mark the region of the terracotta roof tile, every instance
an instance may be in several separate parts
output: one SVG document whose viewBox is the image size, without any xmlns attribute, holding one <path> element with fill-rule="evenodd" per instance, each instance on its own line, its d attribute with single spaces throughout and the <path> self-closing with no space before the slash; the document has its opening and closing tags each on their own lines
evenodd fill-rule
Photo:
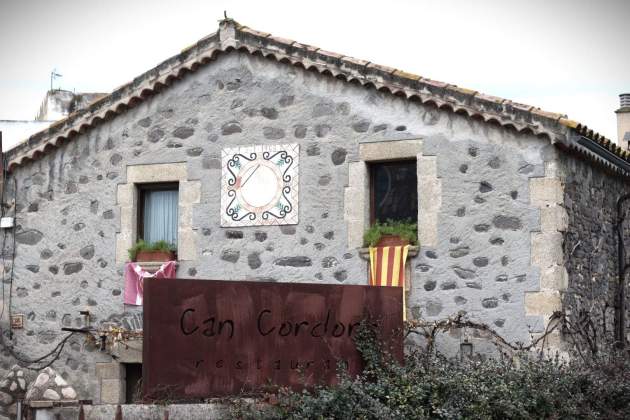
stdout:
<svg viewBox="0 0 630 420">
<path fill-rule="evenodd" d="M 430 79 L 423 79 L 422 82 L 428 86 L 430 86 L 436 88 L 442 89 L 447 87 L 449 85 L 446 83 Z"/>
<path fill-rule="evenodd" d="M 531 111 L 534 114 L 545 117 L 552 120 L 557 121 L 566 116 L 562 114 L 552 112 L 544 111 L 538 108 L 535 109 Z"/>
<path fill-rule="evenodd" d="M 510 100 L 511 107 L 517 110 L 524 112 L 530 112 L 535 109 L 535 107 L 530 105 L 523 104 L 511 101 Z"/>
<path fill-rule="evenodd" d="M 375 70 L 375 71 L 390 75 L 396 72 L 398 70 L 397 69 L 379 64 L 371 63 L 366 67 L 369 69 Z"/>
<path fill-rule="evenodd" d="M 246 33 L 261 38 L 266 38 L 270 36 L 272 35 L 269 33 L 264 32 L 255 30 L 250 28 L 246 26 L 239 26 L 237 28 L 239 32 Z"/>
<path fill-rule="evenodd" d="M 341 54 L 336 53 L 318 48 L 314 48 L 312 51 L 316 54 L 325 59 L 331 58 L 335 60 L 335 61 L 339 60 L 340 61 L 343 57 L 343 55 Z"/>
<path fill-rule="evenodd" d="M 564 118 L 561 118 L 559 121 L 561 124 L 565 126 L 570 128 L 575 129 L 579 126 L 579 123 L 575 121 Z"/>
<path fill-rule="evenodd" d="M 354 65 L 355 66 L 363 68 L 367 66 L 369 63 L 369 61 L 364 60 L 351 57 L 347 56 L 342 56 L 342 60 L 345 64 L 349 63 Z"/>
<path fill-rule="evenodd" d="M 477 94 L 477 91 L 465 88 L 454 86 L 454 89 L 466 95 L 468 95 L 473 96 Z"/>
<path fill-rule="evenodd" d="M 450 99 L 454 99 L 456 101 L 466 105 L 470 104 L 473 98 L 476 94 L 476 91 L 460 88 L 453 85 L 449 85 L 445 90 L 445 96 Z"/>
<path fill-rule="evenodd" d="M 421 79 L 421 76 L 420 76 L 410 73 L 400 70 L 395 70 L 392 74 L 392 75 L 400 78 L 412 80 L 416 80 L 417 81 Z"/>
<path fill-rule="evenodd" d="M 296 41 L 295 41 L 291 44 L 293 48 L 301 50 L 315 49 L 316 48 L 309 45 L 300 43 Z"/>
<path fill-rule="evenodd" d="M 506 101 L 506 99 L 490 95 L 483 93 L 478 92 L 476 96 L 479 99 L 488 102 L 492 102 L 496 103 L 501 104 Z"/>
<path fill-rule="evenodd" d="M 268 38 L 280 44 L 285 44 L 283 45 L 291 46 L 296 43 L 295 41 L 280 37 L 275 36 Z"/>
</svg>

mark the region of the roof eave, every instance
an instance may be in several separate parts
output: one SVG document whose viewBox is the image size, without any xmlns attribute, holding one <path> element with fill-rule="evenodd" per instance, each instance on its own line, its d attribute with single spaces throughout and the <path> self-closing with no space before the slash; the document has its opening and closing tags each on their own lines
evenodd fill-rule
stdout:
<svg viewBox="0 0 630 420">
<path fill-rule="evenodd" d="M 519 132 L 547 138 L 553 143 L 565 139 L 567 128 L 579 130 L 586 128 L 560 114 L 546 112 L 534 107 L 483 94 L 369 62 L 280 38 L 245 27 L 230 19 L 220 21 L 218 31 L 206 37 L 115 90 L 110 94 L 94 102 L 87 108 L 77 112 L 41 131 L 8 152 L 9 169 L 34 159 L 48 150 L 129 109 L 183 77 L 215 59 L 218 54 L 238 50 L 309 70 L 414 101 Z"/>
</svg>

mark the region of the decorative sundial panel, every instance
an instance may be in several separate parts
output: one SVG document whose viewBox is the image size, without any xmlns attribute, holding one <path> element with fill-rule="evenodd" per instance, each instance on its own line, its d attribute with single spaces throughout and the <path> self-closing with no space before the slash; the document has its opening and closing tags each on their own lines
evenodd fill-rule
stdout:
<svg viewBox="0 0 630 420">
<path fill-rule="evenodd" d="M 260 145 L 222 149 L 222 166 L 221 227 L 272 225 L 289 225 L 298 223 L 299 149 L 299 144 L 284 144 L 280 145 Z"/>
</svg>

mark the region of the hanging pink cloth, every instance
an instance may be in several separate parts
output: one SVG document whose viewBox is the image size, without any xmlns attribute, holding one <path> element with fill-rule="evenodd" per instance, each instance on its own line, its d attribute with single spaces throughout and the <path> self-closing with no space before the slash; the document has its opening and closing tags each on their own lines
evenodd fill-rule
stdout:
<svg viewBox="0 0 630 420">
<path fill-rule="evenodd" d="M 138 264 L 131 262 L 127 263 L 125 267 L 125 280 L 124 303 L 132 305 L 143 305 L 143 282 L 145 278 L 174 278 L 176 270 L 176 261 L 167 261 L 154 273 L 147 272 Z"/>
</svg>

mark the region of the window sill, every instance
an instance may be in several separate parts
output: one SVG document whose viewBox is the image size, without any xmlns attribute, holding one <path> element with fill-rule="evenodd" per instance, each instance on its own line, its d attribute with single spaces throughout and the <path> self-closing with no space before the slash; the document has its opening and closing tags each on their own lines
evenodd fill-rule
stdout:
<svg viewBox="0 0 630 420">
<path fill-rule="evenodd" d="M 154 273 L 159 270 L 162 265 L 168 261 L 154 261 L 152 262 L 133 262 L 136 264 L 140 266 L 141 268 L 150 273 Z M 179 265 L 177 261 L 175 263 L 175 267 L 177 270 L 178 265 Z"/>
<path fill-rule="evenodd" d="M 370 258 L 369 253 L 369 248 L 359 248 L 358 250 L 360 258 L 364 260 L 369 261 Z M 416 257 L 418 255 L 419 251 L 419 247 L 417 246 L 410 246 L 409 249 L 407 256 L 407 259 Z"/>
</svg>

